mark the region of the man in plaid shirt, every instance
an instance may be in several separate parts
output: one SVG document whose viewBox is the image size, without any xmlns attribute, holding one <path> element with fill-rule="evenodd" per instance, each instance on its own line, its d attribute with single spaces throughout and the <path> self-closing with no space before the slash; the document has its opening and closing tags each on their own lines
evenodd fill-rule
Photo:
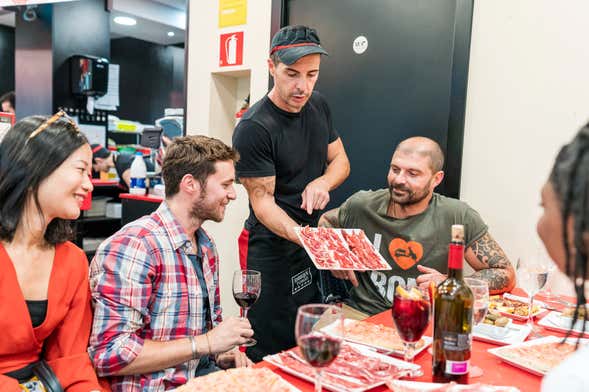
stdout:
<svg viewBox="0 0 589 392">
<path fill-rule="evenodd" d="M 249 322 L 241 317 L 222 320 L 219 297 L 218 256 L 214 243 L 201 226 L 205 220 L 222 221 L 228 203 L 236 198 L 234 187 L 235 173 L 234 165 L 238 158 L 237 152 L 216 139 L 200 136 L 176 138 L 167 148 L 162 171 L 166 192 L 166 199 L 156 211 L 127 225 L 100 245 L 91 264 L 90 280 L 94 309 L 94 320 L 89 352 L 99 375 L 105 377 L 113 391 L 163 391 L 177 387 L 193 377 L 230 366 L 248 366 L 252 362 L 236 348 L 254 334 Z"/>
</svg>

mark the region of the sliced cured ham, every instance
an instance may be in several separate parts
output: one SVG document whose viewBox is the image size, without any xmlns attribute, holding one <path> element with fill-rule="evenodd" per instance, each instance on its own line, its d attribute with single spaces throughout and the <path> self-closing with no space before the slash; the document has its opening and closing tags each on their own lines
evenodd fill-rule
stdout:
<svg viewBox="0 0 589 392">
<path fill-rule="evenodd" d="M 299 237 L 305 249 L 318 269 L 328 269 L 351 270 L 363 271 L 368 270 L 385 270 L 391 268 L 378 252 L 377 253 L 363 231 L 359 229 L 351 229 L 313 228 L 307 226 L 300 228 L 295 228 L 295 231 Z"/>
<path fill-rule="evenodd" d="M 388 363 L 377 357 L 367 355 L 348 344 L 343 344 L 340 352 L 337 358 L 329 366 L 321 368 L 323 384 L 327 387 L 336 387 L 340 389 L 350 390 L 368 387 L 384 383 L 393 375 L 402 369 L 390 363 Z M 273 356 L 282 366 L 309 378 L 314 378 L 316 373 L 315 369 L 305 361 L 297 348 L 294 350 L 283 352 Z"/>
<path fill-rule="evenodd" d="M 184 385 L 174 390 L 177 392 L 208 392 L 212 391 L 229 392 L 292 392 L 297 390 L 277 374 L 266 368 L 238 368 L 225 371 L 219 371 L 203 376 L 194 378 Z"/>
</svg>

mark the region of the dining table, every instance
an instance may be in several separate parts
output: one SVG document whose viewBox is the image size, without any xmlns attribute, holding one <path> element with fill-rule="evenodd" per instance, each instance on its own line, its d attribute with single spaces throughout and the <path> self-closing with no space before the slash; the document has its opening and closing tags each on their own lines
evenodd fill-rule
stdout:
<svg viewBox="0 0 589 392">
<path fill-rule="evenodd" d="M 487 351 L 490 349 L 502 346 L 473 339 L 472 343 L 470 364 L 483 370 L 482 375 L 469 378 L 469 384 L 480 383 L 501 386 L 515 386 L 522 392 L 540 392 L 542 377 L 516 367 L 501 360 Z M 301 391 L 314 391 L 314 385 L 310 382 L 289 374 L 274 365 L 261 360 L 255 367 L 265 367 L 276 373 Z M 430 350 L 424 350 L 414 358 L 414 363 L 422 366 L 423 376 L 406 380 L 432 383 L 432 356 Z M 365 319 L 365 321 L 384 325 L 389 327 L 393 327 L 392 311 L 388 310 Z M 550 336 L 565 337 L 564 333 L 546 329 L 538 324 L 538 321 L 548 313 L 535 317 L 535 332 L 542 336 Z M 549 306 L 551 310 L 560 310 L 564 308 L 563 304 L 574 299 L 562 296 L 562 303 L 551 302 Z M 382 385 L 369 390 L 370 392 L 389 391 L 388 386 Z M 433 336 L 431 319 L 424 336 Z M 512 293 L 522 296 L 523 290 L 516 288 Z M 522 324 L 526 322 L 513 320 L 514 323 Z M 537 299 L 542 299 L 539 294 Z"/>
</svg>

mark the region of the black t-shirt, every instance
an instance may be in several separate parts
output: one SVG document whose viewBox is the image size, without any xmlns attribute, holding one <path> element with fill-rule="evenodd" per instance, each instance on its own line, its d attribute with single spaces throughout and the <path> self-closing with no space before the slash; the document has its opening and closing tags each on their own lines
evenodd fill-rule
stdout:
<svg viewBox="0 0 589 392">
<path fill-rule="evenodd" d="M 120 180 L 120 185 L 127 189 L 129 189 L 127 185 L 124 181 L 122 176 L 124 172 L 130 168 L 135 157 L 135 154 L 123 153 L 119 153 L 114 160 L 115 167 L 118 176 Z M 147 171 L 154 171 L 155 168 L 152 162 L 144 157 L 145 162 Z"/>
<path fill-rule="evenodd" d="M 299 113 L 286 112 L 278 107 L 266 96 L 251 107 L 244 115 L 234 132 L 233 145 L 241 155 L 236 165 L 237 176 L 242 178 L 276 176 L 275 196 L 276 204 L 298 223 L 315 225 L 321 212 L 317 210 L 310 216 L 300 208 L 302 201 L 301 195 L 307 184 L 324 174 L 327 164 L 327 146 L 339 137 L 332 123 L 330 110 L 323 96 L 314 91 L 309 100 Z M 252 225 L 257 222 L 250 203 L 250 216 L 247 222 Z"/>
</svg>

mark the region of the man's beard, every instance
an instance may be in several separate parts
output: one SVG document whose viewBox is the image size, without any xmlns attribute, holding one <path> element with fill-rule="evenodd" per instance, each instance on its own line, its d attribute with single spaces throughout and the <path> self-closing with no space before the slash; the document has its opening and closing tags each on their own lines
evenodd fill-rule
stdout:
<svg viewBox="0 0 589 392">
<path fill-rule="evenodd" d="M 428 187 L 424 187 L 424 188 L 417 191 L 414 191 L 409 188 L 404 186 L 394 185 L 389 185 L 389 189 L 391 198 L 391 202 L 403 206 L 409 206 L 420 202 L 429 196 L 429 192 Z M 403 191 L 406 193 L 402 196 L 399 196 L 394 193 L 393 190 Z"/>
<path fill-rule="evenodd" d="M 215 207 L 211 204 L 205 202 L 206 194 L 202 193 L 201 196 L 192 206 L 190 213 L 192 217 L 199 220 L 203 222 L 207 220 L 211 220 L 217 222 L 221 222 L 224 216 L 216 216 L 217 211 Z"/>
</svg>

